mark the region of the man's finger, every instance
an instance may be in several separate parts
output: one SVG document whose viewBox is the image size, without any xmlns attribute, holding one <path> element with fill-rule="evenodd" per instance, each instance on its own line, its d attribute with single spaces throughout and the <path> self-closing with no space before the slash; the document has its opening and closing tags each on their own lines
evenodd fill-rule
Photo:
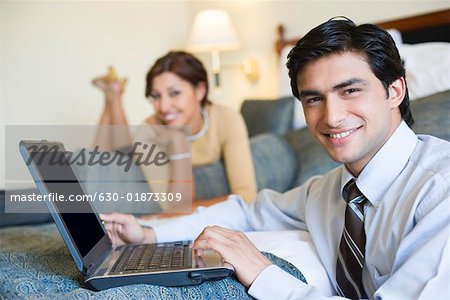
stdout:
<svg viewBox="0 0 450 300">
<path fill-rule="evenodd" d="M 233 240 L 228 237 L 219 234 L 214 237 L 210 235 L 207 237 L 204 235 L 197 238 L 192 245 L 192 248 L 197 251 L 200 250 L 206 250 L 210 249 L 215 251 L 219 253 L 223 257 L 227 256 L 228 251 L 232 250 L 232 244 L 236 245 Z"/>
<path fill-rule="evenodd" d="M 104 223 L 104 228 L 105 226 L 106 231 L 111 231 L 112 233 L 112 223 Z"/>
<path fill-rule="evenodd" d="M 224 260 L 228 260 L 229 258 L 229 253 L 230 249 L 227 249 L 227 245 L 223 243 L 220 241 L 213 239 L 203 239 L 196 241 L 193 245 L 193 250 L 196 251 L 196 254 L 201 256 L 204 252 L 206 250 L 213 250 L 220 254 L 220 255 Z"/>
<path fill-rule="evenodd" d="M 240 232 L 223 228 L 218 226 L 208 226 L 204 228 L 204 229 L 197 238 L 194 242 L 201 239 L 214 239 L 221 242 L 229 247 L 233 245 L 239 244 L 243 239 L 243 234 Z"/>
<path fill-rule="evenodd" d="M 100 219 L 106 222 L 116 223 L 123 224 L 130 223 L 133 218 L 134 218 L 132 215 L 116 213 L 111 213 L 109 214 L 100 214 Z"/>
</svg>

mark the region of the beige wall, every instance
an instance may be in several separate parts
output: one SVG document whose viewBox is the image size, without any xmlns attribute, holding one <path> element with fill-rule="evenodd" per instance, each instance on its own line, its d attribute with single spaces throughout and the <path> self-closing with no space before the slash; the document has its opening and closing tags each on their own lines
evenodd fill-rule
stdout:
<svg viewBox="0 0 450 300">
<path fill-rule="evenodd" d="M 124 100 L 131 122 L 139 122 L 146 115 L 145 111 L 148 107 L 143 96 L 145 75 L 148 68 L 156 58 L 165 53 L 167 49 L 184 47 L 188 28 L 187 1 L 143 2 L 39 2 L 16 2 L 0 4 L 4 13 L 2 31 L 4 35 L 3 56 L 5 60 L 1 69 L 4 84 L 2 94 L 8 105 L 7 124 L 95 124 L 101 109 L 103 100 L 100 92 L 91 86 L 90 82 L 93 77 L 105 73 L 109 64 L 115 65 L 119 75 L 126 75 L 130 80 Z"/>
<path fill-rule="evenodd" d="M 91 85 L 91 80 L 94 76 L 103 74 L 110 63 L 116 66 L 119 75 L 125 75 L 130 79 L 124 100 L 127 113 L 132 124 L 140 123 L 151 109 L 143 96 L 146 71 L 156 58 L 165 53 L 168 49 L 184 47 L 188 29 L 187 1 L 113 2 L 90 2 L 42 1 L 26 2 L 18 1 L 8 2 L 0 1 L 0 88 L 1 107 L 0 134 L 4 135 L 3 128 L 5 124 L 96 124 L 102 108 L 103 98 L 100 92 Z M 0 188 L 4 185 L 4 151 L 0 149 Z M 5 136 L 1 136 L 0 147 L 4 149 Z"/>
<path fill-rule="evenodd" d="M 286 25 L 288 35 L 297 36 L 306 32 L 315 25 L 335 15 L 346 15 L 358 22 L 379 21 L 448 7 L 448 1 L 356 1 L 186 1 L 116 2 L 24 2 L 20 1 L 0 2 L 0 129 L 6 124 L 95 124 L 102 109 L 102 95 L 90 83 L 92 78 L 103 73 L 109 64 L 115 64 L 119 75 L 127 75 L 129 83 L 124 100 L 130 123 L 137 124 L 152 110 L 143 97 L 145 75 L 148 68 L 156 58 L 171 49 L 184 47 L 195 13 L 204 8 L 215 7 L 228 9 L 243 42 L 243 47 L 236 51 L 225 53 L 222 58 L 224 64 L 234 64 L 249 56 L 257 58 L 261 73 L 260 80 L 255 84 L 249 84 L 238 69 L 226 69 L 222 75 L 223 90 L 220 94 L 211 93 L 211 99 L 237 109 L 244 98 L 270 98 L 278 95 L 278 63 L 273 47 L 276 25 L 281 22 Z M 0 150 L 0 189 L 4 184 L 4 151 Z M 0 149 L 4 149 L 4 131 L 0 130 Z M 209 55 L 199 54 L 200 58 L 209 66 Z"/>
</svg>

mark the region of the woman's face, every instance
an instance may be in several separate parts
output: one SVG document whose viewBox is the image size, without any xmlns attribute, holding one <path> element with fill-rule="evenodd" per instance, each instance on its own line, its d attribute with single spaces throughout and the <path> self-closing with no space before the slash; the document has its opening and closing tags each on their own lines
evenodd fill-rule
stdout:
<svg viewBox="0 0 450 300">
<path fill-rule="evenodd" d="M 164 72 L 153 79 L 152 89 L 150 94 L 156 114 L 161 123 L 167 125 L 190 125 L 193 131 L 201 124 L 201 102 L 205 93 L 205 88 L 204 84 L 199 84 L 195 87 L 189 82 L 183 79 L 174 73 L 170 72 Z"/>
</svg>

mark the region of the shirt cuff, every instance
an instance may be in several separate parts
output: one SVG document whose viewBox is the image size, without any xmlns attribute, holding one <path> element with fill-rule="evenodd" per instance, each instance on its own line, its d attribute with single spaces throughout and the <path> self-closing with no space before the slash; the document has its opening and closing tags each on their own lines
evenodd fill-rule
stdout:
<svg viewBox="0 0 450 300">
<path fill-rule="evenodd" d="M 303 285 L 307 286 L 308 285 L 293 276 L 284 271 L 276 265 L 270 265 L 261 272 L 256 278 L 248 291 L 251 296 L 257 299 L 288 299 L 292 294 L 295 289 Z"/>
<path fill-rule="evenodd" d="M 158 242 L 168 242 L 186 240 L 193 240 L 200 232 L 204 226 L 197 224 L 201 222 L 195 220 L 195 215 L 187 215 L 189 216 L 178 217 L 165 220 L 167 222 L 160 222 L 152 226 L 155 233 L 157 243 Z"/>
</svg>

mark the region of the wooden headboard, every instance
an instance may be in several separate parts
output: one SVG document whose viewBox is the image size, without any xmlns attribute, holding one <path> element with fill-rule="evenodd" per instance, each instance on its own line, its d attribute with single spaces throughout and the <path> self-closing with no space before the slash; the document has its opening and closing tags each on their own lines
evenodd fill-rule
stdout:
<svg viewBox="0 0 450 300">
<path fill-rule="evenodd" d="M 410 44 L 434 41 L 439 41 L 450 42 L 450 9 L 445 10 L 394 20 L 376 23 L 379 26 L 385 29 L 389 29 L 394 28 L 400 31 L 402 35 L 403 42 Z M 296 44 L 299 38 L 285 38 L 285 28 L 281 23 L 277 29 L 277 39 L 275 43 L 275 48 L 279 56 L 283 48 L 287 46 L 292 46 Z"/>
</svg>

